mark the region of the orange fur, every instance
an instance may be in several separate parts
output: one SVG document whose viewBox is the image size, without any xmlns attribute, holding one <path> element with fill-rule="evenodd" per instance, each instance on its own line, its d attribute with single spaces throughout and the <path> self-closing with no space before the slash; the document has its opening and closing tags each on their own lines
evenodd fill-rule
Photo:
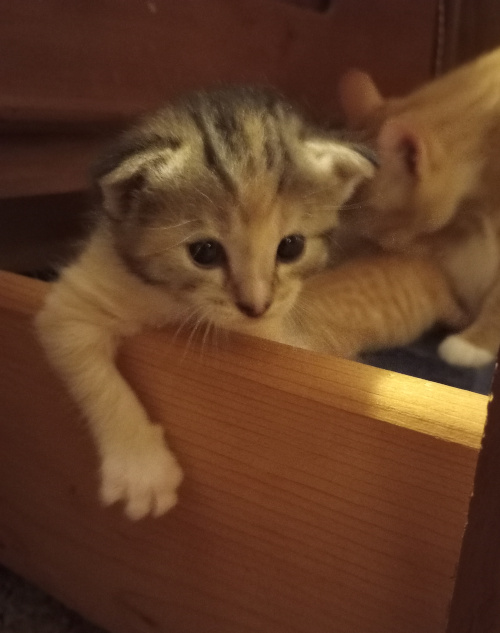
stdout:
<svg viewBox="0 0 500 633">
<path fill-rule="evenodd" d="M 425 85 L 406 97 L 384 100 L 368 75 L 359 71 L 350 71 L 340 83 L 341 99 L 348 121 L 363 141 L 372 143 L 380 155 L 380 168 L 375 178 L 362 189 L 359 198 L 361 209 L 345 218 L 347 225 L 391 251 L 403 254 L 420 254 L 432 259 L 448 280 L 450 289 L 468 311 L 471 324 L 460 335 L 445 342 L 441 349 L 444 359 L 456 364 L 480 365 L 493 359 L 500 344 L 500 277 L 498 270 L 500 255 L 500 162 L 497 158 L 500 144 L 500 48 Z"/>
<path fill-rule="evenodd" d="M 302 335 L 307 337 L 308 347 L 321 351 L 326 351 L 348 358 L 354 358 L 360 353 L 410 343 L 437 323 L 456 327 L 463 323 L 464 316 L 446 279 L 439 267 L 425 257 L 381 253 L 352 259 L 333 269 L 326 270 L 306 280 L 295 310 L 295 316 L 298 328 Z"/>
</svg>

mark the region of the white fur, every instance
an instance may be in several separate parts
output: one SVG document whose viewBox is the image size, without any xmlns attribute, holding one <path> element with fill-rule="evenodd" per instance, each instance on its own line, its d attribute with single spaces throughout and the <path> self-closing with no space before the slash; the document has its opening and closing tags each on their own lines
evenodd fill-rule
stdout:
<svg viewBox="0 0 500 633">
<path fill-rule="evenodd" d="M 438 351 L 441 358 L 452 365 L 467 367 L 480 367 L 488 364 L 494 361 L 495 357 L 488 351 L 476 346 L 468 341 L 459 334 L 448 336 L 440 345 Z"/>
<path fill-rule="evenodd" d="M 119 338 L 137 333 L 144 325 L 160 325 L 172 322 L 182 322 L 185 317 L 185 306 L 175 303 L 168 293 L 147 285 L 128 272 L 110 245 L 109 237 L 99 233 L 94 236 L 81 258 L 63 272 L 61 280 L 55 284 L 36 320 L 39 337 L 52 364 L 64 379 L 70 391 L 85 413 L 101 459 L 100 499 L 106 506 L 121 501 L 125 503 L 125 512 L 130 519 L 137 520 L 149 514 L 159 516 L 174 506 L 177 499 L 176 491 L 182 479 L 182 471 L 165 442 L 162 427 L 153 424 L 133 391 L 116 368 L 114 358 Z M 233 328 L 256 333 L 262 337 L 297 344 L 297 337 L 290 332 L 288 339 L 280 317 L 274 319 L 249 321 L 246 327 Z"/>
<path fill-rule="evenodd" d="M 348 189 L 344 192 L 346 198 L 349 197 L 361 180 L 368 178 L 372 178 L 375 172 L 374 166 L 364 157 L 356 151 L 348 147 L 335 142 L 315 139 L 306 141 L 304 144 L 306 151 L 306 156 L 315 172 L 328 176 L 333 176 L 335 165 L 340 165 L 345 169 L 351 170 L 351 177 Z"/>
<path fill-rule="evenodd" d="M 143 407 L 113 363 L 119 336 L 134 334 L 144 323 L 161 323 L 180 318 L 181 310 L 167 295 L 150 288 L 129 274 L 107 246 L 104 237 L 97 235 L 81 259 L 63 273 L 62 280 L 55 285 L 36 321 L 40 338 L 53 365 L 65 379 L 69 389 L 86 414 L 101 460 L 101 481 L 100 496 L 104 504 L 110 504 L 120 500 L 124 501 L 127 515 L 132 519 L 138 519 L 150 513 L 156 516 L 169 510 L 176 503 L 176 490 L 182 479 L 181 469 L 164 441 L 162 428 L 151 423 Z"/>
</svg>

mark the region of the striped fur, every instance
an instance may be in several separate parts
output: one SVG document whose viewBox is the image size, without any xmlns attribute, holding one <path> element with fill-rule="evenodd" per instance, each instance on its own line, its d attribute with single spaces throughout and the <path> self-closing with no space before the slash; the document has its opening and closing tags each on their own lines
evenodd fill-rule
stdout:
<svg viewBox="0 0 500 633">
<path fill-rule="evenodd" d="M 154 113 L 123 135 L 96 167 L 94 176 L 98 198 L 94 232 L 78 259 L 61 274 L 36 322 L 40 338 L 52 362 L 86 415 L 101 459 L 101 499 L 106 505 L 123 500 L 129 518 L 162 514 L 174 505 L 182 473 L 177 461 L 165 444 L 160 426 L 152 424 L 137 397 L 119 374 L 113 360 L 120 337 L 130 335 L 146 325 L 176 324 L 180 327 L 199 328 L 226 327 L 303 345 L 301 334 L 287 325 L 305 278 L 325 267 L 328 259 L 327 236 L 337 222 L 337 211 L 361 181 L 373 175 L 374 167 L 361 150 L 320 131 L 280 97 L 271 92 L 248 88 L 238 88 L 198 93 Z M 201 253 L 216 254 L 215 266 L 195 259 Z"/>
</svg>

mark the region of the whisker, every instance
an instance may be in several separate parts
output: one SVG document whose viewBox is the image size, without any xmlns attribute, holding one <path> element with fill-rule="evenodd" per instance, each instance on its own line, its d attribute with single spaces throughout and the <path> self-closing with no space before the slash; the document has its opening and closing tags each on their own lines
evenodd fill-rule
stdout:
<svg viewBox="0 0 500 633">
<path fill-rule="evenodd" d="M 147 226 L 146 225 L 145 230 L 152 231 L 168 231 L 197 221 L 199 220 L 191 219 L 190 220 L 186 220 L 177 224 L 166 226 Z"/>
<path fill-rule="evenodd" d="M 193 238 L 195 234 L 196 233 L 193 233 L 188 236 L 174 244 L 168 247 L 158 251 L 154 251 L 146 254 L 146 257 L 151 257 L 155 256 L 160 255 L 169 251 L 187 242 Z"/>
<path fill-rule="evenodd" d="M 212 343 L 215 348 L 216 351 L 219 351 L 220 347 L 219 342 L 219 334 L 220 330 L 215 323 L 212 323 Z"/>
<path fill-rule="evenodd" d="M 210 203 L 213 208 L 217 210 L 218 208 L 214 201 L 204 192 L 197 188 L 192 185 L 191 184 L 191 188 L 204 198 Z"/>
<path fill-rule="evenodd" d="M 204 320 L 203 316 L 199 316 L 195 323 L 193 328 L 186 342 L 185 352 L 183 358 L 192 344 L 195 336 L 200 326 L 204 321 Z"/>
<path fill-rule="evenodd" d="M 340 211 L 354 209 L 368 208 L 366 204 L 362 203 L 348 203 L 342 205 L 337 209 Z"/>
<path fill-rule="evenodd" d="M 177 337 L 180 333 L 186 326 L 190 324 L 191 320 L 199 313 L 200 309 L 199 307 L 195 307 L 189 312 L 187 314 L 181 322 L 176 330 L 173 335 L 172 340 L 175 341 Z"/>
<path fill-rule="evenodd" d="M 212 327 L 212 323 L 211 320 L 206 320 L 204 333 L 203 334 L 201 346 L 201 355 L 203 355 L 205 350 L 205 347 L 207 342 L 207 338 Z"/>
</svg>

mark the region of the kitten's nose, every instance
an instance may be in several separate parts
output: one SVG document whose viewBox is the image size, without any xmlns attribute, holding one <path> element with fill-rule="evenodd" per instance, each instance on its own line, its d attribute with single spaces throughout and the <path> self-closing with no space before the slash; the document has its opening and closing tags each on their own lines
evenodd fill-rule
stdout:
<svg viewBox="0 0 500 633">
<path fill-rule="evenodd" d="M 269 301 L 261 306 L 253 304 L 242 302 L 237 302 L 236 304 L 239 310 L 247 316 L 254 318 L 257 318 L 261 316 L 266 312 L 270 305 Z"/>
</svg>

